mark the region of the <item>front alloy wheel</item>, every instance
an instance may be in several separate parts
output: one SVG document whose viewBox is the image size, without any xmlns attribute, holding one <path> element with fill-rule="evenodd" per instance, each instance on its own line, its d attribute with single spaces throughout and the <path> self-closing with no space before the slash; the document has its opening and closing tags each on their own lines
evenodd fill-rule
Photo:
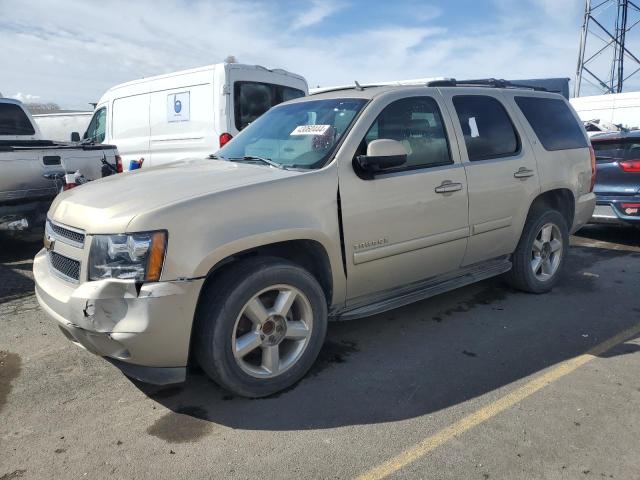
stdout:
<svg viewBox="0 0 640 480">
<path fill-rule="evenodd" d="M 317 280 L 309 271 L 287 260 L 273 257 L 254 257 L 233 264 L 206 286 L 196 313 L 196 329 L 194 333 L 195 356 L 203 370 L 214 380 L 229 391 L 248 397 L 263 397 L 290 387 L 304 376 L 318 356 L 326 334 L 328 312 L 327 296 Z"/>
<path fill-rule="evenodd" d="M 245 304 L 236 320 L 232 335 L 232 347 L 234 357 L 239 367 L 246 373 L 257 378 L 269 378 L 279 375 L 287 370 L 298 361 L 309 343 L 313 327 L 313 316 L 310 302 L 301 291 L 291 285 L 277 285 L 267 288 L 256 294 Z"/>
</svg>

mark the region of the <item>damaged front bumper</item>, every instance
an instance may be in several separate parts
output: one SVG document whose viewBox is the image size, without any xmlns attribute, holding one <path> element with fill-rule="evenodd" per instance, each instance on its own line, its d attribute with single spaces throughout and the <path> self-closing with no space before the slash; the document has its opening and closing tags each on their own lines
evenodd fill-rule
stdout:
<svg viewBox="0 0 640 480">
<path fill-rule="evenodd" d="M 127 375 L 149 383 L 163 384 L 183 381 L 188 361 L 191 330 L 195 308 L 203 279 L 159 282 L 139 285 L 132 281 L 120 280 L 103 280 L 75 284 L 68 282 L 51 272 L 46 251 L 42 250 L 34 259 L 34 275 L 36 296 L 40 305 L 50 317 L 56 320 L 61 330 L 68 339 L 92 353 L 106 358 L 120 368 Z"/>
</svg>

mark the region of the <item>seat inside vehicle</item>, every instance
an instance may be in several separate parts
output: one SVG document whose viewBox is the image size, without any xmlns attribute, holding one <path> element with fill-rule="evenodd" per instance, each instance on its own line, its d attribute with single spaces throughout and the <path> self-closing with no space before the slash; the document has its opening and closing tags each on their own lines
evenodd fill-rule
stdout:
<svg viewBox="0 0 640 480">
<path fill-rule="evenodd" d="M 407 122 L 402 142 L 407 150 L 408 155 L 406 166 L 427 165 L 432 165 L 448 163 L 449 159 L 447 144 L 443 134 L 442 127 L 433 127 L 426 118 L 410 118 Z"/>
</svg>

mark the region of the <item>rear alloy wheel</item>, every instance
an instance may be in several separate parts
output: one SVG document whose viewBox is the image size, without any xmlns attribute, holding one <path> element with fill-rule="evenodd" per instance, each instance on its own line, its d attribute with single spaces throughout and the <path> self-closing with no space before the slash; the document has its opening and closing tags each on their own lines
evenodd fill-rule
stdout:
<svg viewBox="0 0 640 480">
<path fill-rule="evenodd" d="M 226 389 L 243 396 L 252 397 L 263 397 L 288 388 L 303 377 L 315 361 L 325 338 L 327 323 L 327 298 L 317 280 L 306 270 L 286 260 L 272 257 L 255 257 L 231 265 L 206 287 L 197 310 L 194 337 L 195 354 L 199 364 L 210 377 Z"/>
<path fill-rule="evenodd" d="M 569 242 L 567 223 L 561 213 L 555 210 L 544 210 L 539 207 L 531 212 L 526 222 L 516 250 L 512 253 L 512 270 L 505 276 L 510 284 L 516 288 L 530 293 L 543 293 L 551 290 L 559 280 Z"/>
<path fill-rule="evenodd" d="M 541 228 L 533 242 L 531 258 L 531 267 L 534 274 L 537 279 L 542 282 L 549 280 L 555 275 L 561 263 L 563 251 L 563 239 L 558 227 L 554 224 L 548 223 Z"/>
</svg>

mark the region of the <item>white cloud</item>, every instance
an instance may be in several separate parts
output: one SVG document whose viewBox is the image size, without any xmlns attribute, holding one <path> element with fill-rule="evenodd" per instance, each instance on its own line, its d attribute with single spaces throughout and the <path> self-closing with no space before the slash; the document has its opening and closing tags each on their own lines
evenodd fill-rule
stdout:
<svg viewBox="0 0 640 480">
<path fill-rule="evenodd" d="M 328 0 L 313 0 L 309 2 L 310 8 L 293 19 L 292 24 L 292 29 L 295 30 L 306 28 L 319 23 L 335 13 L 344 6 Z"/>
<path fill-rule="evenodd" d="M 479 7 L 477 21 L 462 28 L 450 23 L 444 12 L 428 5 L 419 10 L 422 16 L 414 15 L 409 3 L 394 12 L 408 11 L 406 20 L 381 20 L 363 29 L 362 22 L 368 12 L 354 12 L 336 1 L 312 2 L 307 11 L 284 9 L 281 4 L 251 0 L 175 0 L 171 2 L 113 0 L 106 8 L 97 8 L 95 3 L 82 0 L 66 0 L 51 8 L 48 0 L 0 0 L 7 15 L 0 17 L 0 45 L 11 47 L 0 49 L 0 64 L 3 70 L 0 89 L 6 91 L 32 92 L 46 101 L 54 101 L 67 108 L 85 108 L 112 85 L 133 79 L 221 61 L 228 55 L 235 55 L 240 62 L 283 68 L 304 75 L 311 86 L 425 77 L 453 76 L 458 78 L 572 76 L 575 70 L 581 18 L 578 0 L 566 0 L 575 15 L 554 12 L 549 0 L 494 0 L 499 13 L 489 18 L 482 18 L 483 7 Z M 328 28 L 320 35 L 307 28 L 321 23 Z"/>
<path fill-rule="evenodd" d="M 26 93 L 22 93 L 20 92 L 13 95 L 10 95 L 9 98 L 12 98 L 20 101 L 24 103 L 30 103 L 39 101 L 41 97 L 39 96 Z"/>
</svg>

